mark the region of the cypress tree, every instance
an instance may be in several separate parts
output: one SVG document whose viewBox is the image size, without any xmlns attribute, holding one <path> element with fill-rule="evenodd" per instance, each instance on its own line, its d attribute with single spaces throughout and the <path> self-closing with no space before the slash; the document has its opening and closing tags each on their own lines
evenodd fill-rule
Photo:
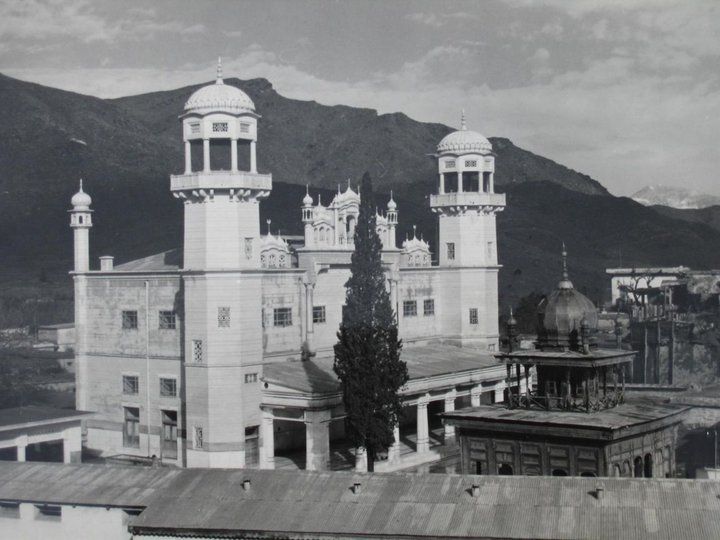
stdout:
<svg viewBox="0 0 720 540">
<path fill-rule="evenodd" d="M 354 237 L 355 248 L 351 261 L 351 276 L 346 284 L 346 302 L 335 348 L 334 370 L 341 383 L 346 413 L 346 436 L 353 445 L 366 448 L 369 472 L 373 470 L 378 452 L 389 447 L 393 442 L 393 428 L 398 424 L 402 406 L 398 391 L 408 380 L 407 365 L 399 358 L 402 344 L 398 337 L 398 328 L 387 288 L 381 258 L 382 244 L 376 230 L 376 215 L 370 174 L 364 173 L 361 185 L 361 204 Z"/>
</svg>

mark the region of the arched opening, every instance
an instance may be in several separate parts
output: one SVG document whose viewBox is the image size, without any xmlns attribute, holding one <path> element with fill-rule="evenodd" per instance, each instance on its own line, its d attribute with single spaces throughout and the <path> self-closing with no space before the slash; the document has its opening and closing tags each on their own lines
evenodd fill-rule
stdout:
<svg viewBox="0 0 720 540">
<path fill-rule="evenodd" d="M 552 472 L 552 476 L 568 476 L 568 474 L 566 470 L 562 469 L 553 469 Z"/>
<path fill-rule="evenodd" d="M 597 477 L 597 475 L 595 473 L 587 471 L 583 472 L 582 472 L 580 476 L 583 477 Z"/>
<path fill-rule="evenodd" d="M 653 478 L 653 458 L 651 453 L 647 453 L 644 458 L 644 470 L 643 470 L 645 478 Z"/>
<path fill-rule="evenodd" d="M 454 193 L 458 191 L 458 173 L 445 173 L 444 177 L 445 179 L 445 193 Z"/>
<path fill-rule="evenodd" d="M 348 241 L 349 242 L 353 241 L 354 235 L 356 220 L 355 216 L 351 215 L 347 217 L 346 224 L 346 229 Z"/>
<path fill-rule="evenodd" d="M 623 464 L 623 472 L 622 476 L 625 477 L 630 477 L 632 472 L 630 464 L 628 460 L 625 460 Z"/>
<path fill-rule="evenodd" d="M 633 476 L 637 478 L 639 478 L 643 476 L 643 461 L 642 457 L 637 456 L 634 460 Z"/>
<path fill-rule="evenodd" d="M 479 173 L 475 171 L 468 172 L 463 172 L 463 191 L 472 192 L 478 192 L 480 188 L 479 187 Z"/>
<path fill-rule="evenodd" d="M 506 463 L 504 463 L 499 465 L 498 472 L 499 475 L 507 475 L 509 476 L 514 474 L 512 466 Z"/>
<path fill-rule="evenodd" d="M 475 474 L 480 475 L 484 474 L 483 473 L 482 469 L 482 465 L 481 461 L 476 461 L 475 464 Z"/>
<path fill-rule="evenodd" d="M 620 477 L 622 476 L 622 472 L 621 468 L 619 464 L 615 464 L 613 468 L 613 473 L 615 477 Z"/>
</svg>

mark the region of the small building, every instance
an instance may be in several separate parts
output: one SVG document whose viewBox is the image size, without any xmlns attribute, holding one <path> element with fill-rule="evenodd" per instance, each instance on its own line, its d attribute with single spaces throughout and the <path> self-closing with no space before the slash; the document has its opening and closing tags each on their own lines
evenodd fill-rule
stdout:
<svg viewBox="0 0 720 540">
<path fill-rule="evenodd" d="M 674 477 L 677 430 L 687 406 L 625 402 L 625 386 L 626 365 L 632 361 L 634 351 L 599 348 L 594 339 L 598 324 L 597 310 L 591 301 L 575 289 L 568 277 L 565 251 L 563 249 L 563 276 L 554 292 L 538 306 L 538 337 L 535 350 L 516 349 L 515 320 L 511 317 L 508 323 L 509 352 L 496 355 L 506 367 L 508 381 L 525 377 L 532 371 L 536 372 L 536 388 L 526 387 L 524 394 L 511 386 L 504 406 L 482 406 L 443 414 L 446 423 L 456 427 L 460 441 L 462 471 L 466 473 L 512 475 Z"/>
<path fill-rule="evenodd" d="M 158 468 L 16 463 L 0 463 L 0 538 L 50 538 L 54 539 L 99 538 L 106 540 L 204 538 L 305 539 L 444 539 L 481 538 L 613 540 L 630 536 L 635 540 L 714 539 L 720 537 L 718 480 L 651 479 L 640 481 L 624 478 L 495 477 L 467 475 L 430 475 L 336 472 Z"/>
<path fill-rule="evenodd" d="M 81 423 L 87 412 L 40 406 L 28 406 L 14 408 L 0 409 L 0 461 L 54 461 L 68 463 L 76 463 L 81 461 L 82 442 L 81 437 Z"/>
<path fill-rule="evenodd" d="M 60 323 L 62 324 L 44 325 L 38 326 L 38 333 L 37 338 L 39 343 L 47 343 L 51 345 L 54 350 L 62 352 L 75 350 L 75 327 L 74 323 Z"/>
</svg>

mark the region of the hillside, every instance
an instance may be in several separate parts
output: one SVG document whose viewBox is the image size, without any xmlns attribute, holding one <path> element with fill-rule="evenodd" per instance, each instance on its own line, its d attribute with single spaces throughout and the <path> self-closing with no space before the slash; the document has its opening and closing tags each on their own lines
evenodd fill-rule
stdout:
<svg viewBox="0 0 720 540">
<path fill-rule="evenodd" d="M 680 209 L 667 206 L 656 205 L 652 208 L 657 212 L 668 217 L 685 221 L 692 223 L 699 223 L 704 224 L 719 232 L 720 232 L 720 206 L 716 205 L 703 208 L 689 209 Z"/>
<path fill-rule="evenodd" d="M 3 255 L 0 279 L 6 293 L 12 289 L 13 306 L 23 307 L 23 298 L 51 296 L 64 307 L 44 310 L 39 322 L 53 322 L 60 313 L 72 313 L 67 305 L 72 249 L 67 210 L 79 176 L 84 176 L 95 210 L 91 244 L 91 258 L 110 253 L 120 262 L 181 245 L 183 208 L 168 192 L 168 175 L 179 170 L 182 164 L 179 115 L 188 96 L 198 86 L 113 100 L 103 100 L 27 83 L 0 75 L 0 112 L 6 124 L 0 134 L 0 251 Z M 501 275 L 501 302 L 505 305 L 534 290 L 547 291 L 557 281 L 559 244 L 564 239 L 568 244 L 573 281 L 596 301 L 607 294 L 604 267 L 616 265 L 621 251 L 624 264 L 684 264 L 694 267 L 720 266 L 720 238 L 707 224 L 677 220 L 627 199 L 613 197 L 596 181 L 541 156 L 525 151 L 504 138 L 491 138 L 497 155 L 496 186 L 508 194 L 508 209 L 499 216 Z M 400 240 L 414 223 L 434 243 L 436 221 L 425 205 L 428 194 L 435 189 L 435 163 L 427 156 L 451 127 L 414 121 L 403 114 L 378 115 L 375 111 L 287 99 L 277 94 L 267 80 L 232 81 L 250 94 L 262 116 L 258 146 L 259 170 L 274 173 L 273 195 L 263 204 L 261 219 L 272 218 L 274 230 L 298 234 L 301 230 L 299 207 L 306 183 L 324 191 L 324 201 L 348 176 L 356 181 L 367 168 L 376 176 L 376 190 L 383 194 L 394 188 L 400 211 Z"/>
</svg>

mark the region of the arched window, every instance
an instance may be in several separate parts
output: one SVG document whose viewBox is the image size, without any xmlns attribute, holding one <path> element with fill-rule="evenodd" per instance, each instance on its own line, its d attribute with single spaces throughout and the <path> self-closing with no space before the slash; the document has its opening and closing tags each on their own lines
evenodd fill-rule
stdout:
<svg viewBox="0 0 720 540">
<path fill-rule="evenodd" d="M 482 469 L 482 462 L 480 461 L 476 461 L 475 464 L 475 474 L 479 475 L 483 474 Z"/>
<path fill-rule="evenodd" d="M 644 458 L 644 465 L 643 472 L 645 478 L 653 478 L 653 458 L 651 453 L 647 453 Z"/>
<path fill-rule="evenodd" d="M 632 473 L 632 469 L 631 468 L 629 460 L 625 460 L 623 464 L 623 477 L 631 477 Z"/>
<path fill-rule="evenodd" d="M 643 461 L 642 457 L 637 456 L 634 460 L 633 465 L 634 465 L 633 470 L 633 476 L 637 478 L 639 478 L 643 476 Z"/>
<path fill-rule="evenodd" d="M 499 475 L 513 475 L 513 469 L 511 465 L 506 463 L 504 463 L 499 465 L 498 472 Z"/>
<path fill-rule="evenodd" d="M 582 472 L 580 476 L 583 477 L 597 477 L 597 475 L 595 473 L 587 471 L 583 472 Z"/>
<path fill-rule="evenodd" d="M 323 227 L 321 227 L 319 231 L 319 239 L 320 243 L 324 243 L 325 241 L 325 228 Z"/>
<path fill-rule="evenodd" d="M 568 476 L 568 474 L 566 470 L 562 469 L 553 469 L 552 472 L 552 476 Z"/>
<path fill-rule="evenodd" d="M 613 472 L 615 477 L 620 477 L 622 476 L 622 472 L 621 468 L 619 464 L 615 464 L 613 468 Z"/>
</svg>

